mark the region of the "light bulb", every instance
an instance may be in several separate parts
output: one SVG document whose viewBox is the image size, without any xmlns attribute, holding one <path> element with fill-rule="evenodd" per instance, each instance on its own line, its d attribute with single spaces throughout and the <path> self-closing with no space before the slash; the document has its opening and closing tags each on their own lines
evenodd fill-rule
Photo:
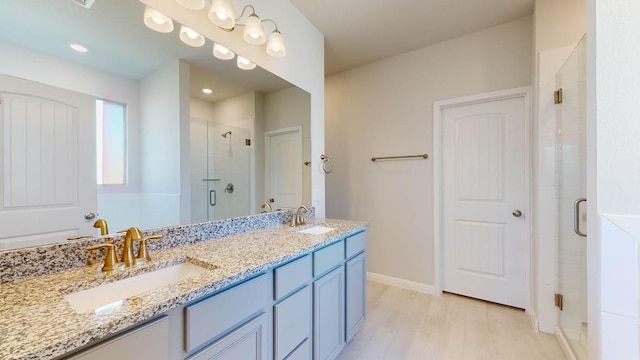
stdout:
<svg viewBox="0 0 640 360">
<path fill-rule="evenodd" d="M 144 22 L 146 26 L 155 31 L 163 33 L 169 33 L 173 31 L 174 27 L 172 19 L 168 17 L 160 12 L 147 6 L 146 5 L 144 13 Z"/>
<path fill-rule="evenodd" d="M 222 60 L 228 60 L 232 59 L 235 55 L 232 51 L 225 47 L 219 44 L 215 43 L 214 44 L 213 49 L 213 53 L 214 57 L 215 57 Z"/>
<path fill-rule="evenodd" d="M 199 35 L 199 34 L 196 33 L 190 30 L 189 30 L 185 32 L 187 36 L 191 39 L 197 39 Z"/>
<path fill-rule="evenodd" d="M 74 43 L 70 43 L 69 45 L 71 49 L 72 49 L 77 52 L 84 53 L 85 53 L 89 50 L 86 47 L 80 44 Z"/>
<path fill-rule="evenodd" d="M 241 56 L 238 56 L 237 59 L 237 65 L 240 69 L 245 70 L 251 70 L 255 68 L 256 66 L 256 64 Z"/>
<path fill-rule="evenodd" d="M 179 36 L 182 41 L 187 45 L 194 47 L 200 47 L 204 45 L 205 41 L 204 36 L 183 25 L 182 25 L 180 30 L 180 34 Z"/>
<path fill-rule="evenodd" d="M 211 0 L 211 5 L 208 12 L 208 17 L 211 22 L 223 29 L 230 30 L 235 27 L 235 13 L 232 5 L 230 0 Z"/>
</svg>

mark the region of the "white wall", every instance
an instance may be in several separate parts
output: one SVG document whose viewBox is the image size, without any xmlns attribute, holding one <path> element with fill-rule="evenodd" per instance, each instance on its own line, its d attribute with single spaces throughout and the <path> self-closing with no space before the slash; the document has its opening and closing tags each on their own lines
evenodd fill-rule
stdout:
<svg viewBox="0 0 640 360">
<path fill-rule="evenodd" d="M 295 87 L 292 87 L 268 94 L 264 96 L 265 131 L 275 130 L 297 126 L 302 126 L 302 146 L 303 150 L 302 155 L 303 162 L 307 161 L 311 161 L 311 144 L 310 123 L 309 119 L 310 115 L 310 97 L 308 93 Z M 303 183 L 302 192 L 303 190 L 302 202 L 307 205 L 311 204 L 311 174 L 312 170 L 311 166 L 304 166 L 302 179 Z"/>
<path fill-rule="evenodd" d="M 640 233 L 638 229 L 640 210 L 640 170 L 640 126 L 638 122 L 640 115 L 637 98 L 640 91 L 640 73 L 637 68 L 640 63 L 640 2 L 631 0 L 587 0 L 587 126 L 588 146 L 587 146 L 589 217 L 598 221 L 589 221 L 588 255 L 590 359 L 636 359 L 640 357 L 638 349 L 638 294 L 640 287 L 637 280 L 638 262 L 637 249 Z"/>
<path fill-rule="evenodd" d="M 331 76 L 326 79 L 326 109 L 327 153 L 334 163 L 333 172 L 327 176 L 327 215 L 331 217 L 368 220 L 372 223 L 368 238 L 368 271 L 412 283 L 427 292 L 434 283 L 433 224 L 433 169 L 431 160 L 418 160 L 372 163 L 370 157 L 378 156 L 432 153 L 433 101 L 528 85 L 531 79 L 532 19 L 528 17 Z"/>
<path fill-rule="evenodd" d="M 317 216 L 322 217 L 325 213 L 325 176 L 319 171 L 320 156 L 324 151 L 324 83 L 324 36 L 287 0 L 271 0 L 268 5 L 254 3 L 256 10 L 262 18 L 275 19 L 285 39 L 287 50 L 287 56 L 283 58 L 274 58 L 267 55 L 263 47 L 246 44 L 242 39 L 242 33 L 238 31 L 227 32 L 212 26 L 206 15 L 206 11 L 195 12 L 185 9 L 173 1 L 153 0 L 142 0 L 142 2 L 155 8 L 204 35 L 210 39 L 221 43 L 236 53 L 246 57 L 262 67 L 279 76 L 294 85 L 308 92 L 311 96 L 312 170 L 312 184 L 314 197 L 311 204 L 316 207 Z M 238 0 L 232 3 L 238 13 L 250 1 Z"/>
<path fill-rule="evenodd" d="M 161 225 L 184 223 L 190 220 L 190 173 L 182 170 L 189 168 L 189 141 L 188 98 L 184 99 L 185 87 L 182 82 L 186 80 L 186 94 L 188 94 L 188 65 L 181 61 L 176 61 L 142 80 L 140 85 L 141 119 L 141 133 L 145 135 L 140 138 L 142 160 L 142 191 L 147 197 L 158 198 L 158 201 L 148 200 L 141 208 L 143 227 L 147 228 Z M 186 131 L 182 128 L 186 122 Z M 187 110 L 182 109 L 186 106 Z"/>
</svg>

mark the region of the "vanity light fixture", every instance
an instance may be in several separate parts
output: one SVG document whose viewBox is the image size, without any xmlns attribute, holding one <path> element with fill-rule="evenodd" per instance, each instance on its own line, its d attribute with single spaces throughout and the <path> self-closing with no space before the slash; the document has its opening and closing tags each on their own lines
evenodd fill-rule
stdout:
<svg viewBox="0 0 640 360">
<path fill-rule="evenodd" d="M 243 70 L 251 70 L 255 68 L 256 66 L 256 64 L 243 57 L 238 55 L 237 58 L 237 67 Z"/>
<path fill-rule="evenodd" d="M 180 30 L 180 34 L 179 36 L 182 41 L 187 45 L 194 47 L 200 47 L 204 45 L 205 41 L 204 36 L 187 27 L 182 25 Z"/>
<path fill-rule="evenodd" d="M 200 10 L 204 8 L 205 6 L 205 0 L 176 0 L 178 4 L 188 9 L 193 10 Z"/>
<path fill-rule="evenodd" d="M 208 12 L 208 17 L 214 24 L 223 29 L 231 31 L 234 29 L 236 20 L 234 10 L 230 0 L 211 0 L 211 6 Z"/>
<path fill-rule="evenodd" d="M 214 43 L 213 48 L 213 53 L 214 57 L 215 57 L 222 60 L 229 60 L 234 58 L 235 54 L 235 53 L 220 44 Z"/>
<path fill-rule="evenodd" d="M 266 51 L 268 55 L 276 57 L 284 57 L 286 54 L 286 49 L 282 35 L 278 28 L 277 23 L 271 19 L 260 19 L 252 5 L 245 5 L 240 15 L 236 19 L 234 10 L 230 0 L 212 0 L 208 14 L 208 18 L 216 25 L 220 28 L 226 31 L 234 31 L 237 26 L 244 26 L 243 35 L 244 42 L 254 45 L 261 45 L 267 43 Z M 264 22 L 273 23 L 274 29 L 267 40 L 263 24 Z M 238 22 L 249 8 L 251 12 L 244 24 Z"/>
<path fill-rule="evenodd" d="M 163 33 L 169 33 L 173 31 L 174 27 L 172 19 L 158 11 L 147 6 L 146 5 L 144 13 L 144 22 L 146 26 L 155 31 Z"/>
<path fill-rule="evenodd" d="M 203 93 L 208 94 L 212 94 L 212 90 L 208 88 L 203 88 L 202 91 Z"/>
<path fill-rule="evenodd" d="M 80 53 L 84 53 L 88 52 L 88 49 L 84 46 L 80 44 L 74 43 L 69 43 L 69 47 L 75 51 Z"/>
<path fill-rule="evenodd" d="M 276 28 L 272 33 L 269 38 L 266 49 L 267 53 L 271 56 L 276 57 L 282 57 L 286 56 L 286 49 L 283 38 L 279 30 Z"/>
<path fill-rule="evenodd" d="M 266 41 L 265 32 L 259 17 L 253 12 L 248 18 L 245 24 L 244 28 L 243 37 L 244 41 L 250 44 L 255 45 L 263 45 Z"/>
</svg>

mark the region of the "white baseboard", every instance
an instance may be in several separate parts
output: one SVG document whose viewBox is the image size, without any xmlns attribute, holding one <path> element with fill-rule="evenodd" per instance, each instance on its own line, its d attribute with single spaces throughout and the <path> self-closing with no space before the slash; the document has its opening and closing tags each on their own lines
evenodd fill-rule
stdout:
<svg viewBox="0 0 640 360">
<path fill-rule="evenodd" d="M 572 360 L 579 360 L 572 347 L 569 342 L 569 340 L 566 335 L 560 327 L 556 325 L 555 332 L 555 336 L 567 359 Z"/>
<path fill-rule="evenodd" d="M 529 308 L 528 313 L 532 328 L 535 330 L 533 331 L 539 332 L 539 322 L 536 314 L 534 310 Z"/>
<path fill-rule="evenodd" d="M 397 287 L 419 292 L 431 295 L 441 295 L 436 293 L 435 288 L 431 285 L 424 284 L 387 276 L 369 272 L 367 272 L 367 279 L 376 282 Z"/>
</svg>

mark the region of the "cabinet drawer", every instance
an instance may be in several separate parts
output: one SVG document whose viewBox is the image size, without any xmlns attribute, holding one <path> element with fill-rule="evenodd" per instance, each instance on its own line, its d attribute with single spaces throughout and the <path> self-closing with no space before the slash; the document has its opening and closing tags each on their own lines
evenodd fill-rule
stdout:
<svg viewBox="0 0 640 360">
<path fill-rule="evenodd" d="M 366 234 L 364 231 L 351 236 L 346 239 L 346 257 L 347 259 L 365 250 L 366 244 Z"/>
<path fill-rule="evenodd" d="M 262 275 L 207 299 L 185 308 L 185 349 L 188 353 L 212 339 L 229 330 L 235 325 L 246 319 L 251 315 L 266 307 L 270 295 L 268 276 Z"/>
<path fill-rule="evenodd" d="M 336 243 L 335 243 L 317 251 L 313 253 L 314 258 L 314 262 L 313 267 L 314 268 L 313 275 L 315 277 L 331 269 L 340 263 L 344 258 L 344 241 L 342 240 Z"/>
<path fill-rule="evenodd" d="M 280 360 L 284 359 L 286 355 L 293 351 L 299 344 L 309 337 L 311 326 L 311 291 L 308 285 L 280 303 L 274 306 L 274 355 L 276 360 Z"/>
<path fill-rule="evenodd" d="M 275 283 L 274 288 L 275 290 L 274 299 L 279 299 L 309 281 L 312 277 L 312 263 L 311 256 L 307 255 L 290 263 L 275 269 Z"/>
<path fill-rule="evenodd" d="M 102 360 L 125 359 L 168 359 L 169 347 L 169 321 L 166 316 L 152 322 L 105 341 L 89 349 L 65 359 L 68 360 Z M 148 346 L 148 344 L 153 344 L 153 346 Z"/>
<path fill-rule="evenodd" d="M 311 359 L 311 351 L 310 340 L 307 339 L 286 358 L 285 360 L 306 360 Z"/>
</svg>

